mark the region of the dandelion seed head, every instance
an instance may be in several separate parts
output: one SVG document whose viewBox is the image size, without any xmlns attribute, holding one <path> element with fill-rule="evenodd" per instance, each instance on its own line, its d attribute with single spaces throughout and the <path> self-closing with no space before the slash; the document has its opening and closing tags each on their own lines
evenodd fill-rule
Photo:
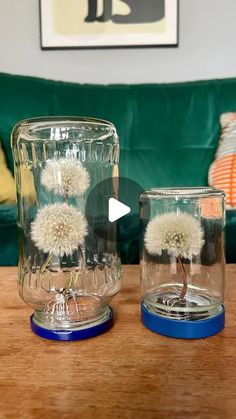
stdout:
<svg viewBox="0 0 236 419">
<path fill-rule="evenodd" d="M 56 256 L 71 255 L 73 251 L 77 249 L 82 244 L 87 233 L 87 224 L 82 212 L 71 206 L 65 203 L 59 204 L 46 205 L 39 210 L 35 219 L 31 225 L 31 237 L 38 249 L 43 252 L 52 254 Z"/>
<path fill-rule="evenodd" d="M 144 240 L 147 251 L 153 255 L 161 255 L 164 250 L 171 256 L 190 259 L 194 256 L 198 256 L 204 243 L 204 234 L 201 226 L 198 220 L 197 220 L 191 215 L 183 212 L 179 213 L 170 212 L 165 214 L 159 215 L 153 218 L 149 223 L 146 230 Z"/>
<path fill-rule="evenodd" d="M 54 192 L 56 194 L 69 197 L 74 196 L 79 196 L 83 194 L 88 188 L 90 184 L 90 177 L 88 171 L 85 169 L 80 161 L 73 159 L 62 159 L 55 160 L 48 160 L 46 165 L 43 171 L 42 170 L 41 181 L 42 185 L 49 190 Z"/>
</svg>

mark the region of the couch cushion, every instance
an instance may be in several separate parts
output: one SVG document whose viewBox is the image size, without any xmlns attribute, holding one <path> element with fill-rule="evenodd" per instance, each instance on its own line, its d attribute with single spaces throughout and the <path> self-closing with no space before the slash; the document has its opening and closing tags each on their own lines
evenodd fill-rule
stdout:
<svg viewBox="0 0 236 419">
<path fill-rule="evenodd" d="M 15 123 L 22 119 L 39 116 L 68 115 L 92 116 L 109 120 L 113 122 L 117 128 L 120 139 L 121 148 L 120 175 L 125 176 L 139 183 L 145 188 L 165 186 L 198 186 L 207 184 L 208 169 L 214 157 L 220 130 L 219 118 L 222 113 L 236 109 L 236 78 L 195 82 L 164 84 L 122 85 L 85 85 L 53 81 L 30 77 L 18 76 L 0 73 L 0 89 L 1 93 L 0 112 L 0 137 L 3 141 L 3 146 L 9 167 L 13 172 L 13 163 L 10 145 L 10 133 Z M 132 237 L 124 244 L 124 254 L 132 254 L 132 261 L 137 259 L 138 246 L 133 246 Z M 231 238 L 235 240 L 234 227 L 236 220 L 232 215 L 229 226 L 229 233 L 227 241 Z M 16 226 L 12 233 L 12 256 L 16 250 Z M 232 255 L 235 246 L 231 241 Z M 12 224 L 8 224 L 9 229 L 13 228 Z M 131 222 L 131 227 L 135 229 L 135 225 Z M 7 246 L 8 237 L 4 237 Z M 4 229 L 8 226 L 0 225 Z"/>
</svg>

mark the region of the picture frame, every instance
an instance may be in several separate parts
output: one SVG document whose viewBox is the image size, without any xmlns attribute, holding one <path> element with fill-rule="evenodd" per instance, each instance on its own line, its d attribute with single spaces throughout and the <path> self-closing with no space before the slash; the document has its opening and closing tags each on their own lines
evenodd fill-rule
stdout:
<svg viewBox="0 0 236 419">
<path fill-rule="evenodd" d="M 93 48 L 159 47 L 178 47 L 178 20 L 179 0 L 39 0 L 40 12 L 40 23 L 41 45 L 41 49 L 75 49 L 80 48 L 84 49 Z"/>
</svg>

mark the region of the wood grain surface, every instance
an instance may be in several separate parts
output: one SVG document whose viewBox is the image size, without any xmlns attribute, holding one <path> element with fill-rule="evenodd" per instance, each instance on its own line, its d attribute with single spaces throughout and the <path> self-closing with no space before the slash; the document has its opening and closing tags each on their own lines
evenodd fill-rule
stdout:
<svg viewBox="0 0 236 419">
<path fill-rule="evenodd" d="M 0 268 L 0 286 L 1 298 L 0 321 L 0 419 L 17 418 L 80 419 L 95 418 L 151 418 L 173 418 L 236 419 L 236 265 L 227 265 L 226 302 L 226 329 L 218 335 L 206 339 L 189 341 L 166 338 L 153 333 L 143 327 L 140 321 L 139 294 L 139 266 L 124 266 L 123 287 L 119 295 L 114 298 L 112 305 L 116 313 L 116 321 L 114 327 L 105 334 L 89 340 L 76 342 L 60 342 L 48 341 L 38 337 L 31 332 L 29 326 L 30 308 L 25 305 L 18 296 L 16 282 L 17 268 Z"/>
</svg>

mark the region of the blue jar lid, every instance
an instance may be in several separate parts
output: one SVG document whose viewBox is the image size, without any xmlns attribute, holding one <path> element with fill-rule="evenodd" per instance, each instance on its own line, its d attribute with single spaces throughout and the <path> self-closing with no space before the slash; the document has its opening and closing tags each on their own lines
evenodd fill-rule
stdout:
<svg viewBox="0 0 236 419">
<path fill-rule="evenodd" d="M 152 331 L 165 336 L 177 338 L 192 339 L 205 338 L 216 334 L 220 332 L 224 327 L 225 319 L 225 315 L 224 308 L 222 305 L 219 314 L 202 320 L 175 320 L 160 316 L 151 312 L 145 307 L 144 303 L 142 303 L 141 308 L 141 318 L 143 325 Z"/>
<path fill-rule="evenodd" d="M 61 341 L 70 341 L 81 340 L 89 338 L 95 337 L 109 330 L 113 326 L 114 320 L 113 311 L 109 306 L 109 311 L 107 316 L 104 321 L 100 323 L 93 326 L 89 326 L 89 324 L 87 328 L 79 329 L 75 330 L 75 329 L 68 330 L 50 329 L 45 328 L 41 326 L 36 322 L 34 318 L 34 314 L 31 315 L 30 320 L 31 330 L 37 335 L 46 339 Z"/>
</svg>

